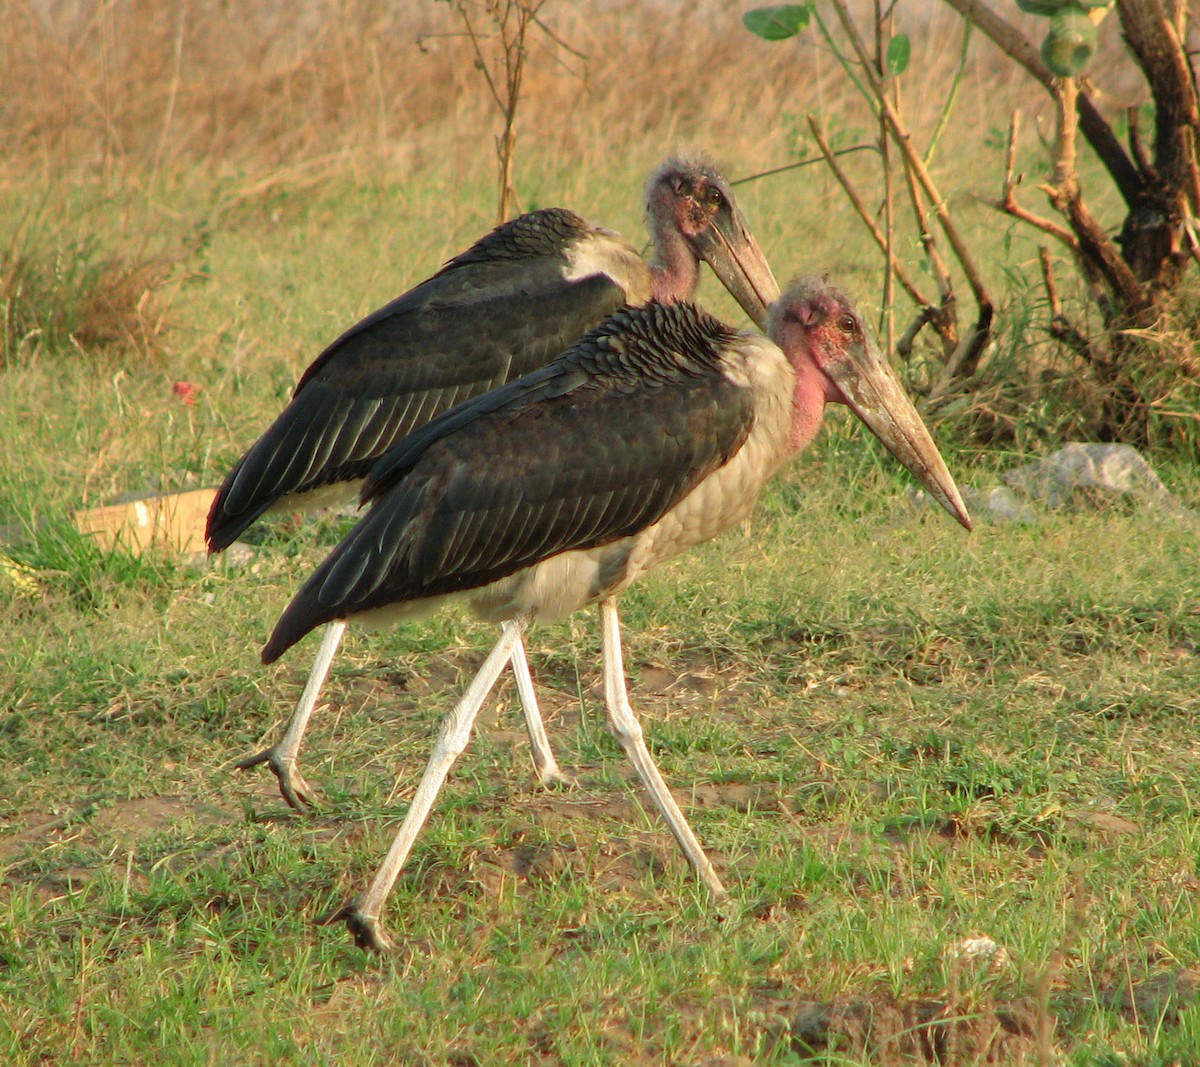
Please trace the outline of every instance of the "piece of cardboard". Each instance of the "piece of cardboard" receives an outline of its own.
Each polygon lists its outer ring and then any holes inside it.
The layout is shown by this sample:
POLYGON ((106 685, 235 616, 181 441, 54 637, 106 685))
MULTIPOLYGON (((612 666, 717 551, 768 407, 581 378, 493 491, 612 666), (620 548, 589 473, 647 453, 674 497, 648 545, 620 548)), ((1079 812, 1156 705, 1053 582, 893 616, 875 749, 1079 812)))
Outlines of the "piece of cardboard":
POLYGON ((163 495, 117 504, 77 511, 73 517, 77 528, 85 535, 93 536, 106 551, 119 544, 128 551, 139 555, 152 546, 187 553, 202 551, 205 547, 204 532, 207 516, 216 492, 212 488, 163 495))

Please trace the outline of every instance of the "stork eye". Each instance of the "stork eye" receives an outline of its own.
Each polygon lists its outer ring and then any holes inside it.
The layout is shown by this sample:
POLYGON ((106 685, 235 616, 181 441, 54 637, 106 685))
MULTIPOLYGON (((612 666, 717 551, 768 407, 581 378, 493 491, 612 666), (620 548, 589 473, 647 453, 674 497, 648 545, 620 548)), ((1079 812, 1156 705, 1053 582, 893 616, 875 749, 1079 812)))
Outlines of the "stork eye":
POLYGON ((708 204, 715 208, 719 208, 724 202, 724 197, 721 191, 713 185, 706 189, 705 195, 705 199, 708 204))
POLYGON ((838 320, 838 327, 847 334, 851 334, 857 332, 857 323, 853 316, 844 313, 838 320))

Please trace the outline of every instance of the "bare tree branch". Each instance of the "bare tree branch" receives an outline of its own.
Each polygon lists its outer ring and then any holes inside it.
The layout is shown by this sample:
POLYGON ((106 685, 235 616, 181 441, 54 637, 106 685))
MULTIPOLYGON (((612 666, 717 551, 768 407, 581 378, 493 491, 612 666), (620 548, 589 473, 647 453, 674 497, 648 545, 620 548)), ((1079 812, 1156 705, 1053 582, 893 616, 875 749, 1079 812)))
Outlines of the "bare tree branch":
POLYGON ((1022 175, 1015 175, 1015 160, 1020 121, 1020 111, 1015 109, 1011 116, 1005 158, 1005 172, 1001 199, 997 201, 986 201, 990 206, 1054 237, 1076 253, 1079 249, 1079 241, 1069 229, 1053 221, 1034 214, 1020 205, 1016 198, 1016 188, 1022 180, 1022 175))
MULTIPOLYGON (((1053 93, 1055 77, 1042 60, 1039 52, 1017 29, 998 15, 982 0, 945 0, 959 12, 977 26, 1002 50, 1053 93)), ((1140 195, 1142 184, 1136 168, 1125 152, 1111 127, 1100 113, 1088 93, 1080 93, 1077 100, 1081 127, 1089 142, 1109 171, 1127 204, 1132 206, 1140 195)))
POLYGON ((1200 110, 1195 83, 1182 40, 1159 0, 1121 0, 1117 7, 1123 33, 1149 83, 1156 105, 1155 161, 1158 174, 1171 186, 1178 186, 1184 178, 1188 162, 1184 156, 1181 131, 1187 128, 1200 131, 1200 110))

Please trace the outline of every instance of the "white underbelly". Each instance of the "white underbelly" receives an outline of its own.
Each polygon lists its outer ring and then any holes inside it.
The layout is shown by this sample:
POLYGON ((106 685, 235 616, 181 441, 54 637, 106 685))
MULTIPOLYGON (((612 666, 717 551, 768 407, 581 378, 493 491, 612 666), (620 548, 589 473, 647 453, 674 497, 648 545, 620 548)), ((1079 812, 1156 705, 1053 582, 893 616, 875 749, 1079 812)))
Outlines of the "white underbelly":
POLYGON ((752 509, 765 485, 783 460, 783 452, 771 439, 771 435, 752 433, 737 454, 725 465, 712 473, 656 523, 636 536, 622 588, 626 587, 641 575, 688 549, 708 541, 745 519, 752 509))
POLYGON ((268 514, 296 512, 306 512, 357 504, 361 487, 365 478, 351 481, 341 481, 307 491, 288 494, 280 498, 267 510, 268 514))

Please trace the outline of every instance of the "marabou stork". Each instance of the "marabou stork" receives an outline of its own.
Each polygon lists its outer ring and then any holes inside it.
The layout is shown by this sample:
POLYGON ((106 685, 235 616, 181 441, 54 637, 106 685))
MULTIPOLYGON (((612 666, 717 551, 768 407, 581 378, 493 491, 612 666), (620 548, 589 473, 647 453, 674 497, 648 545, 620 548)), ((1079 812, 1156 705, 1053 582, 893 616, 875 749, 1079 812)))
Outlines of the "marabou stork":
POLYGON ((345 919, 360 946, 382 951, 389 945, 380 923, 383 905, 447 774, 469 740, 475 716, 531 620, 555 620, 598 600, 602 618, 605 698, 609 723, 697 874, 715 897, 726 892, 652 760, 626 692, 615 597, 640 575, 689 547, 705 542, 745 517, 776 469, 815 438, 827 402, 845 403, 961 524, 970 529, 970 519, 937 448, 848 296, 818 279, 798 281, 771 309, 768 337, 731 328, 688 303, 622 309, 541 370, 450 410, 399 444, 373 468, 362 494, 372 507, 305 584, 282 615, 263 651, 263 663, 273 662, 311 629, 338 619, 378 625, 428 614, 452 597, 465 597, 477 617, 504 623, 500 639, 439 731, 431 758, 394 843, 365 896, 325 920, 345 919))
MULTIPOLYGON (((331 344, 302 375, 291 403, 227 475, 210 510, 206 535, 210 552, 221 551, 266 511, 323 506, 354 497, 363 478, 390 446, 450 407, 541 367, 622 305, 691 299, 698 285, 700 260, 705 260, 751 318, 761 327, 779 288, 725 180, 712 164, 696 156, 675 156, 653 171, 645 189, 645 208, 658 262, 649 266, 625 239, 560 207, 535 211, 498 227, 421 284, 359 322, 331 344)), ((244 769, 266 762, 275 774, 286 802, 296 810, 312 804, 313 792, 298 770, 297 757, 303 733, 345 629, 339 620, 328 627, 303 694, 281 742, 235 764, 244 769)), ((542 784, 564 781, 547 741, 521 643, 512 646, 513 666, 531 740, 535 769, 542 784)))

